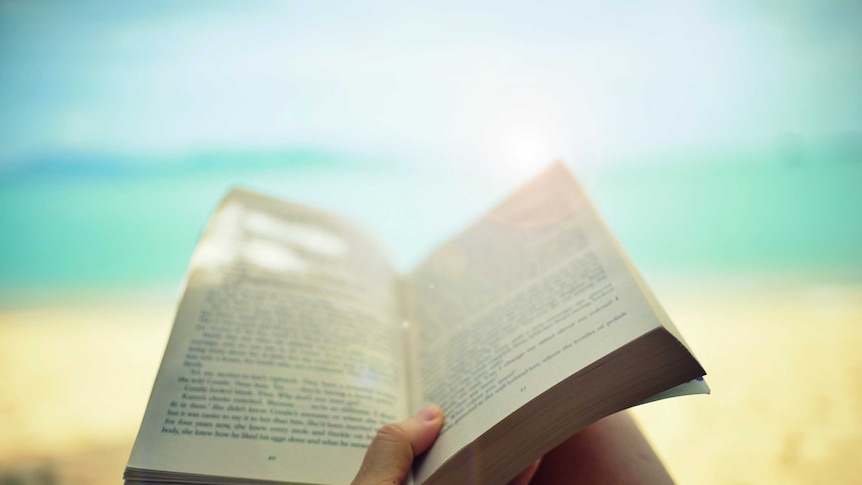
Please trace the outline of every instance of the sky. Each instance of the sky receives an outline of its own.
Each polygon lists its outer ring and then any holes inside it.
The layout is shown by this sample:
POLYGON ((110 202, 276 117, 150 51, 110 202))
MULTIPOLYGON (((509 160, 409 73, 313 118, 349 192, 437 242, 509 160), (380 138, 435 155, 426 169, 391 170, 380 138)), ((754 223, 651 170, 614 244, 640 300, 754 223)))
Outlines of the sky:
POLYGON ((80 288, 179 281, 201 226, 220 195, 238 183, 365 221, 392 246, 403 268, 555 158, 569 163, 637 262, 659 269, 834 270, 858 276, 862 227, 854 223, 862 206, 862 95, 862 1, 838 1, 464 2, 208 2, 0 1, 0 228, 0 293, 48 287, 80 288))
POLYGON ((600 157, 610 159, 680 147, 716 144, 769 144, 788 136, 819 137, 862 132, 862 3, 853 1, 668 2, 486 2, 421 4, 403 1, 341 2, 35 2, 1 0, 0 5, 0 169, 18 166, 50 153, 102 153, 138 156, 142 161, 204 151, 314 147, 383 156, 418 164, 433 164, 445 157, 514 166, 538 160, 600 157))

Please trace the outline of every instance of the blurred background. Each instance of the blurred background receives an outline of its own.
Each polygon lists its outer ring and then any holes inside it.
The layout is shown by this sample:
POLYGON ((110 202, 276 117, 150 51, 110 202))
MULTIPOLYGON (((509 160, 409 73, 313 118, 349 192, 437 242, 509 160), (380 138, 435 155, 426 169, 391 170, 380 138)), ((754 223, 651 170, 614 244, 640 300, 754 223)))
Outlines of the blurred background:
POLYGON ((566 162, 583 183, 708 370, 713 394, 645 405, 634 416, 680 483, 860 483, 862 454, 862 120, 862 3, 857 1, 665 2, 488 2, 417 5, 406 1, 337 2, 40 2, 0 0, 0 430, 0 484, 92 484, 119 483, 168 335, 186 264, 208 216, 228 187, 241 185, 351 216, 376 232, 403 271, 531 175, 558 158, 566 162))

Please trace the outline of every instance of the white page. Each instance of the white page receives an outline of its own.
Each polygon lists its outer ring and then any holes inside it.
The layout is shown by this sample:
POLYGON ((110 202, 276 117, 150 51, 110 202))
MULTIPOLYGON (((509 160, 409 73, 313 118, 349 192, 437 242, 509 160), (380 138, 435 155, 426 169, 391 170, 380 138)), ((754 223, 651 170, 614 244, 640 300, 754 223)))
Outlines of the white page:
POLYGON ((129 468, 307 483, 347 483, 358 469, 368 443, 382 424, 404 418, 407 410, 402 331, 394 296, 392 269, 373 242, 348 224, 317 212, 237 190, 226 198, 195 251, 187 288, 135 447, 129 462, 129 468))
POLYGON ((411 405, 415 409, 430 401, 440 404, 448 416, 442 433, 423 461, 416 478, 421 481, 447 459, 519 407, 572 374, 661 324, 620 256, 612 238, 579 187, 564 168, 558 163, 457 237, 444 244, 410 274, 405 287, 405 306, 412 330, 411 405))

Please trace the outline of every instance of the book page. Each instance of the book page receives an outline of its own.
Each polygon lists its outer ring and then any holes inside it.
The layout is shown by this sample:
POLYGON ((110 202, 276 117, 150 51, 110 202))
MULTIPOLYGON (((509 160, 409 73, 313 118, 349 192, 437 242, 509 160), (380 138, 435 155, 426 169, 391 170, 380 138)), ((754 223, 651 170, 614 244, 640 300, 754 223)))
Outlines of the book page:
POLYGON ((411 407, 417 408, 428 402, 439 403, 447 415, 442 433, 417 470, 419 482, 451 456, 515 410, 559 382, 607 354, 661 325, 620 255, 612 237, 578 185, 564 167, 557 163, 461 234, 447 242, 408 275, 403 295, 411 336, 411 407))
POLYGON ((353 226, 322 213, 243 191, 235 191, 227 196, 211 221, 193 256, 188 283, 130 462, 129 468, 303 483, 348 483, 358 469, 367 446, 382 424, 404 418, 407 410, 402 327, 395 299, 393 270, 374 242, 353 226))

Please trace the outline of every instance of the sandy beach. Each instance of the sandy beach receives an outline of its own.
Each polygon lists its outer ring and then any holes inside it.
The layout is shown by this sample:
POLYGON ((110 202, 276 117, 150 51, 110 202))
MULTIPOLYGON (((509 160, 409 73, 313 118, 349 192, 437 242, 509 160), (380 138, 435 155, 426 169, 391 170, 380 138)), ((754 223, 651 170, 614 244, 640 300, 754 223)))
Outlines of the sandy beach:
MULTIPOLYGON (((657 402, 637 408, 633 413, 679 483, 704 484, 764 484, 858 483, 862 457, 862 353, 862 286, 855 284, 796 284, 738 277, 720 280, 660 278, 650 280, 657 294, 706 367, 713 394, 657 402)), ((47 484, 119 484, 169 332, 174 310, 171 297, 139 302, 128 300, 0 312, 0 428, 0 483, 47 484)))
POLYGON ((741 279, 719 282, 659 281, 654 288, 708 371, 712 395, 668 400, 639 407, 633 411, 653 444, 679 482, 689 484, 859 484, 862 455, 862 354, 862 287, 855 285, 817 284, 778 284, 741 279))

